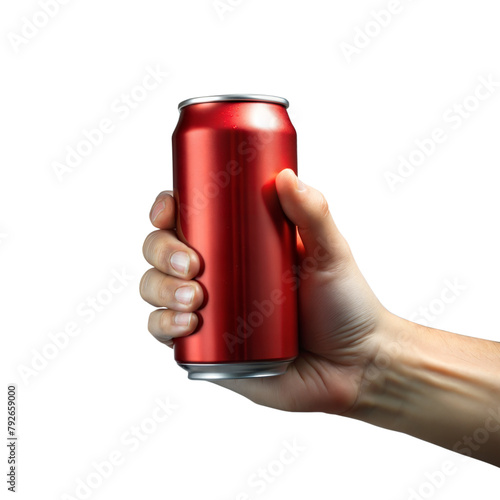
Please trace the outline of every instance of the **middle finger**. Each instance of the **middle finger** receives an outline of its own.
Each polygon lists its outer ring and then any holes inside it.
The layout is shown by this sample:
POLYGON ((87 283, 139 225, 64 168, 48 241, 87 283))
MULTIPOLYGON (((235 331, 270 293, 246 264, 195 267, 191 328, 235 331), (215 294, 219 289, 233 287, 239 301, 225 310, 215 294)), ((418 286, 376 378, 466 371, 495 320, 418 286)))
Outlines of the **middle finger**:
POLYGON ((156 307, 166 307, 178 311, 194 311, 200 307, 203 301, 203 292, 199 283, 193 280, 187 281, 172 276, 168 276, 154 268, 147 271, 141 280, 140 287, 140 292, 143 299, 147 302, 156 307))

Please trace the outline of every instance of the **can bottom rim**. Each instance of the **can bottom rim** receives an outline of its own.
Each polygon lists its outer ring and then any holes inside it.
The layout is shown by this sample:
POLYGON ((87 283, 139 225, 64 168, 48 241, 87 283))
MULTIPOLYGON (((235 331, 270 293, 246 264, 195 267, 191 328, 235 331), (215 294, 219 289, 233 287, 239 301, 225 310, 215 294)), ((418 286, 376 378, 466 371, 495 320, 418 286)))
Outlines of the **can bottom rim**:
POLYGON ((285 373, 289 365, 295 358, 277 361, 269 361, 230 363, 204 364, 205 363, 178 363, 180 367, 188 371, 188 379, 197 380, 211 380, 230 379, 249 378, 278 376, 285 373))

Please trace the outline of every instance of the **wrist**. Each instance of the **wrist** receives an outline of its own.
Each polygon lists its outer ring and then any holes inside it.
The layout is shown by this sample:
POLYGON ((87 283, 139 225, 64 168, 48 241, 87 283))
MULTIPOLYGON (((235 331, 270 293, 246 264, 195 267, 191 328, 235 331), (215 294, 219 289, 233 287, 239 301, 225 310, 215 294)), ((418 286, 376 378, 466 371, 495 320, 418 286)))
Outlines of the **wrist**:
POLYGON ((382 427, 406 433, 444 447, 500 465, 500 398, 500 346, 496 343, 421 326, 388 313, 381 330, 376 332, 377 348, 374 356, 365 371, 359 390, 358 398, 348 416, 382 427))
POLYGON ((409 367, 404 367, 414 348, 411 342, 417 334, 416 327, 425 328, 398 317, 389 312, 385 311, 380 320, 380 324, 371 336, 374 343, 373 355, 365 367, 362 379, 359 386, 358 396, 356 402, 346 416, 367 422, 382 427, 400 431, 408 403, 408 387, 411 382, 409 367))

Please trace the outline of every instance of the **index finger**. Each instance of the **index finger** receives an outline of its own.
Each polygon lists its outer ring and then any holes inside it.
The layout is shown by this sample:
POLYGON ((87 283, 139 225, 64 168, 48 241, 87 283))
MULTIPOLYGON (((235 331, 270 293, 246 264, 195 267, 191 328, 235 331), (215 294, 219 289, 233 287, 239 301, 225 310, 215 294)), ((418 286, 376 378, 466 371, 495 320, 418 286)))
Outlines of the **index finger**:
POLYGON ((160 229, 171 229, 175 228, 175 201, 170 191, 164 191, 159 194, 152 207, 150 213, 150 220, 154 226, 160 229))

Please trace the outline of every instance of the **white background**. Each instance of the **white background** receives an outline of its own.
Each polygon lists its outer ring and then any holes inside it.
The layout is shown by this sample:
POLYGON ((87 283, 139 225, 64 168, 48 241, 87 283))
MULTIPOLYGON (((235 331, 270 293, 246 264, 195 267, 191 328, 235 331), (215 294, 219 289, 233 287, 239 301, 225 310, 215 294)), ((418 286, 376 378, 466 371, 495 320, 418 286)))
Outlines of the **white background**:
POLYGON ((289 1, 242 0, 219 15, 211 0, 69 1, 41 28, 24 27, 42 9, 34 0, 20 0, 1 4, 1 84, 0 281, 3 393, 10 382, 18 385, 18 499, 84 498, 75 491, 78 481, 96 480, 93 464, 121 452, 122 461, 87 498, 211 499, 234 500, 244 491, 253 499, 410 499, 412 489, 424 499, 498 499, 499 470, 418 440, 359 422, 323 414, 290 414, 261 407, 210 383, 190 381, 173 360, 172 351, 151 338, 146 327, 150 307, 138 297, 139 278, 148 267, 142 256, 142 240, 152 230, 147 215, 157 192, 171 188, 171 135, 176 123, 178 102, 191 96, 238 92, 277 94, 290 99, 290 115, 299 135, 299 173, 306 183, 321 188, 371 287, 389 310, 407 318, 432 303, 437 311, 431 326, 498 341, 499 279, 500 86, 456 128, 442 118, 449 108, 474 94, 480 76, 500 81, 500 41, 498 1, 403 0, 387 26, 368 24, 370 39, 348 61, 340 44, 363 43, 360 33, 388 1, 289 1), (408 157, 418 139, 428 138, 436 126, 444 129, 448 138, 392 192, 383 173, 397 170, 399 154, 408 157), (83 161, 59 180, 53 167, 105 117, 115 126, 83 161), (49 335, 61 332, 72 321, 82 330, 34 375, 22 380, 19 370, 52 342, 49 335), (261 491, 248 483, 254 473, 278 460, 285 440, 306 448, 261 491), (117 111, 116 102, 142 82, 148 67, 170 72, 156 88, 148 92, 130 113, 117 111), (144 424, 150 432, 157 398, 168 398, 178 407, 135 448, 125 440, 132 427, 144 424), (92 319, 82 313, 88 297, 108 297, 105 290, 115 271, 132 277, 92 319), (447 278, 465 287, 451 304, 438 304, 447 278), (425 476, 440 469, 449 460, 454 471, 438 489, 425 476), (24 29, 32 38, 19 42, 24 29))

